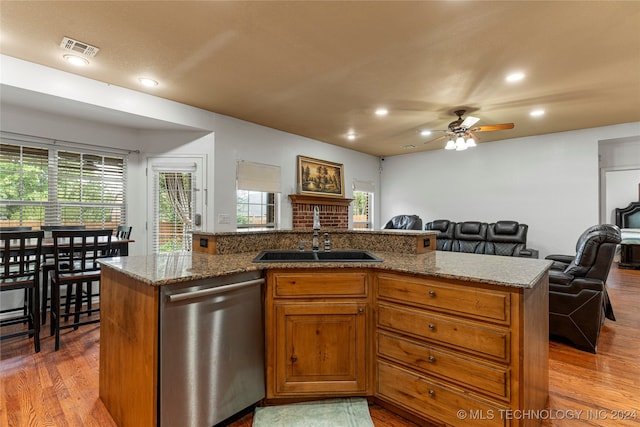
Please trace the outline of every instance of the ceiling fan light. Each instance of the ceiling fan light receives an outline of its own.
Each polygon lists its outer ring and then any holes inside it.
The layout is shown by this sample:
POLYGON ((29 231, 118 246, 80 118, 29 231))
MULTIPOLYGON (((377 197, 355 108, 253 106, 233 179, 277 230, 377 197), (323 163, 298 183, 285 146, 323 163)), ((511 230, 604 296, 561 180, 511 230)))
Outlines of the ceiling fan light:
POLYGON ((466 147, 469 148, 476 147, 477 144, 476 144, 475 140, 471 137, 469 137, 466 141, 466 147))
POLYGON ((463 137, 458 137, 456 141, 455 146, 456 151, 462 151, 467 149, 467 146, 465 141, 463 137))
POLYGON ((452 150, 456 149, 456 145, 454 141, 451 139, 449 139, 445 147, 445 150, 452 150))

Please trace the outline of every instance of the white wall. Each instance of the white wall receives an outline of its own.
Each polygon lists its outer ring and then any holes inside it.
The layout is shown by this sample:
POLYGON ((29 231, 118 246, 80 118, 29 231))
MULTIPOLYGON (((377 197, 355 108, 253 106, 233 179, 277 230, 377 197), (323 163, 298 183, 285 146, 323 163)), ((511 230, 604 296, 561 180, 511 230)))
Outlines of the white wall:
POLYGON ((353 194, 352 187, 353 180, 374 181, 377 190, 379 186, 378 157, 361 153, 291 134, 237 120, 226 118, 226 120, 217 120, 215 125, 216 133, 215 158, 215 216, 214 230, 219 231, 235 230, 234 224, 236 213, 235 173, 237 161, 242 160, 281 166, 282 184, 280 228, 287 229, 292 228, 292 207, 288 195, 296 193, 297 154, 344 164, 345 197, 351 198, 353 194), (231 218, 231 225, 219 224, 217 220, 219 214, 228 214, 231 218))
POLYGON ((529 225, 528 246, 539 250, 541 258, 551 253, 572 253, 575 249, 575 241, 584 229, 599 222, 599 183, 598 142, 605 139, 629 137, 640 135, 640 123, 619 125, 480 144, 475 148, 460 152, 440 150, 389 157, 384 159, 382 175, 382 222, 395 215, 404 213, 420 215, 424 222, 440 219, 458 221, 477 220, 487 222, 502 220, 516 220, 529 225))

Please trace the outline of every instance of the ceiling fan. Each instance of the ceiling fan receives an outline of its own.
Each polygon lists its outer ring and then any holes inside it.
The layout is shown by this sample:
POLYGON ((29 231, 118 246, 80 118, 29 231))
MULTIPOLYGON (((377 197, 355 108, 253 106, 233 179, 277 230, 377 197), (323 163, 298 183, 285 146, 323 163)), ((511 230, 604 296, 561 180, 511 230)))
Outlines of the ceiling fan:
POLYGON ((445 149, 459 151, 476 146, 476 139, 481 139, 475 134, 478 132, 512 129, 514 128, 514 123, 509 123, 488 125, 474 126, 480 119, 475 117, 469 116, 464 119, 461 117, 465 114, 466 110, 457 110, 453 113, 459 118, 449 124, 447 130, 440 130, 444 135, 426 142, 425 144, 431 143, 442 139, 449 138, 445 149))

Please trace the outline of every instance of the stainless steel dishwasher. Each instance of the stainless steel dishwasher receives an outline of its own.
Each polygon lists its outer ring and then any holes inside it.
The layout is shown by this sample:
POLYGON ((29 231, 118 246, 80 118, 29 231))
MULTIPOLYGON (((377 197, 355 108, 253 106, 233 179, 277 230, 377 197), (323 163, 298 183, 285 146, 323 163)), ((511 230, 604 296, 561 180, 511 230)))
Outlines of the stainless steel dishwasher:
POLYGON ((263 399, 265 395, 264 352, 263 279, 260 274, 252 272, 193 282, 164 286, 160 293, 160 318, 159 403, 158 407, 159 425, 165 427, 188 426, 212 426, 263 399))

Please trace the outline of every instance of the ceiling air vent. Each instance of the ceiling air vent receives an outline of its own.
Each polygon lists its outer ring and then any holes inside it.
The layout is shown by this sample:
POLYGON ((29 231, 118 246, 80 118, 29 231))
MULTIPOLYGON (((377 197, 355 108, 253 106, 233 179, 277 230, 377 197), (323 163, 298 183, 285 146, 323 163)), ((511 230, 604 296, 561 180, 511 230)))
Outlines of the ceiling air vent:
POLYGON ((87 44, 67 37, 64 37, 60 45, 63 49, 83 55, 87 57, 95 57, 100 49, 96 47, 87 44))

